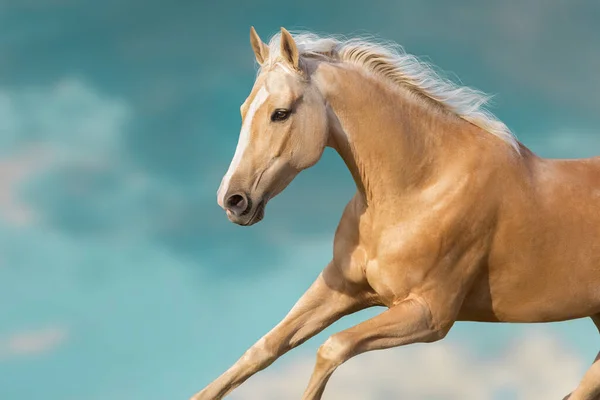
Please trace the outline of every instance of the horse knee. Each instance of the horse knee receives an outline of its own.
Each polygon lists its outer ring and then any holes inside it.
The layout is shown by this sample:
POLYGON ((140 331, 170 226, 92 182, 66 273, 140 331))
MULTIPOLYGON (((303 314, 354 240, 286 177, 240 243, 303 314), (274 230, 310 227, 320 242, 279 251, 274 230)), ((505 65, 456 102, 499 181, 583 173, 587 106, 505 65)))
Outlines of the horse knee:
POLYGON ((260 365, 269 364, 274 361, 277 357, 278 352, 276 347, 271 344, 267 339, 263 337, 258 341, 249 349, 245 353, 243 356, 244 360, 250 363, 260 365))
POLYGON ((338 366, 351 357, 353 347, 353 342, 349 335, 343 333, 339 333, 329 337, 319 348, 317 352, 317 361, 321 364, 326 364, 334 366, 338 366))

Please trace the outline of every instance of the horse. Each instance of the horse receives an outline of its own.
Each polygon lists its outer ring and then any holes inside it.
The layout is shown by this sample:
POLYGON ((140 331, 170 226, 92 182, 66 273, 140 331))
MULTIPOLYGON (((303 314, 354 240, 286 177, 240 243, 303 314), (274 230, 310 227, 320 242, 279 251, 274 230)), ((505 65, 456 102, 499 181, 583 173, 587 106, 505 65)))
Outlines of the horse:
MULTIPOLYGON (((539 156, 523 145, 507 127, 486 108, 490 95, 455 83, 436 71, 433 66, 405 52, 400 45, 363 37, 347 38, 281 29, 265 44, 251 26, 249 40, 259 67, 252 91, 241 107, 242 125, 235 154, 217 192, 217 200, 231 222, 248 227, 264 219, 266 205, 302 171, 316 164, 327 146, 334 149, 343 159, 358 189, 344 209, 334 237, 332 259, 284 318, 255 343, 225 372, 193 396, 193 400, 221 400, 244 381, 344 316, 372 306, 384 306, 384 312, 331 336, 318 348, 315 366, 302 398, 308 400, 321 399, 330 376, 343 363, 360 353, 416 343, 442 341, 456 321, 511 323, 545 323, 590 317, 600 330, 600 157, 581 159, 552 159, 539 156)), ((577 387, 563 399, 585 400, 600 399, 600 353, 577 387)))

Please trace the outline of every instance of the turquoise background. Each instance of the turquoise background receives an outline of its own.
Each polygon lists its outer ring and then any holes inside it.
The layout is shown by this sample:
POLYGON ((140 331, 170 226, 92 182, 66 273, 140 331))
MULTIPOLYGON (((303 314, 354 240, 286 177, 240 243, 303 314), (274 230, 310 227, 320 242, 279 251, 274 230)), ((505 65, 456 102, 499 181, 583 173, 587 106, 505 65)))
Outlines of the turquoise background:
MULTIPOLYGON (((0 5, 0 398, 8 400, 185 399, 215 378, 285 315, 330 258, 332 237, 343 208, 354 191, 352 179, 337 155, 328 149, 318 165, 300 175, 283 194, 269 204, 264 222, 247 229, 231 224, 216 203, 216 189, 232 158, 240 127, 239 107, 254 84, 255 68, 248 28, 253 24, 265 41, 281 27, 337 34, 370 33, 402 44, 409 52, 426 58, 465 84, 496 94, 493 111, 534 151, 548 157, 581 157, 600 154, 600 74, 600 7, 597 1, 386 1, 370 2, 329 0, 294 2, 255 1, 57 0, 1 0, 0 5)), ((586 366, 598 351, 597 332, 589 320, 547 325, 495 325, 458 323, 445 341, 467 347, 484 360, 501 356, 509 344, 532 330, 554 338, 586 366)), ((347 318, 283 358, 291 363, 299 355, 310 357, 326 336, 380 311, 375 308, 347 318)), ((509 390, 497 393, 497 399, 512 399, 515 395, 509 390)))

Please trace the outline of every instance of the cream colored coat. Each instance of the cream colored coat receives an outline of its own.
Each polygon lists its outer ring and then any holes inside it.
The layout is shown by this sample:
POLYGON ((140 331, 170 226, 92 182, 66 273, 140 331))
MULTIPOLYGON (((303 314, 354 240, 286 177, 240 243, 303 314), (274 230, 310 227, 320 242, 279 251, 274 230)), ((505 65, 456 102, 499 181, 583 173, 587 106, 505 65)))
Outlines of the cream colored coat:
MULTIPOLYGON (((261 70, 250 95, 242 107, 243 126, 236 154, 219 190, 218 199, 232 221, 247 226, 262 220, 267 202, 285 188, 298 172, 317 163, 326 145, 338 151, 356 181, 357 193, 346 207, 336 232, 332 261, 285 318, 242 356, 231 368, 191 399, 198 400, 219 400, 238 385, 343 316, 376 304, 389 308, 377 316, 330 337, 318 350, 316 365, 303 399, 320 399, 331 374, 341 363, 362 352, 420 342, 442 340, 456 321, 513 322, 549 322, 588 317, 600 325, 600 158, 573 160, 552 160, 538 157, 516 140, 504 125, 478 107, 481 94, 446 83, 408 55, 391 53, 368 42, 342 42, 331 40, 306 40, 299 44, 284 28, 268 47, 251 28, 251 43, 261 70)), ((600 362, 595 363, 569 398, 573 400, 594 400, 600 397, 600 362)))

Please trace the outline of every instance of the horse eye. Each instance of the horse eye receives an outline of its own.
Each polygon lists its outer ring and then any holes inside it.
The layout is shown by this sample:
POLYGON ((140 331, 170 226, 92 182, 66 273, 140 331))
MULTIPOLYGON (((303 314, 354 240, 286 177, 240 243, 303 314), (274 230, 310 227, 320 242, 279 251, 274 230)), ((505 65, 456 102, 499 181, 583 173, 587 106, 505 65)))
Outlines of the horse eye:
POLYGON ((271 116, 271 120, 275 122, 276 121, 283 121, 287 119, 291 113, 291 111, 290 110, 282 109, 276 109, 271 116))

